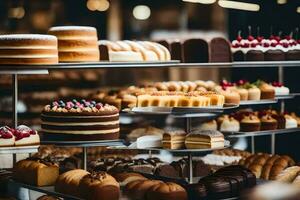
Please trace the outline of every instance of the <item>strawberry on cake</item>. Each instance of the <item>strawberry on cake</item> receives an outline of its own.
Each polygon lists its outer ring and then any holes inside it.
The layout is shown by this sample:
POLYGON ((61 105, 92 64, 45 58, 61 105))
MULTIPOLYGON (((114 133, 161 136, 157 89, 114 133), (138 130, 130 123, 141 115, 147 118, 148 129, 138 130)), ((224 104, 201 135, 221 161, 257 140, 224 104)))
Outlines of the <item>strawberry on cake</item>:
POLYGON ((33 130, 28 127, 24 125, 20 125, 14 130, 15 142, 15 146, 21 146, 38 145, 40 142, 40 138, 38 134, 37 135, 37 131, 33 130))
POLYGON ((15 142, 15 137, 13 133, 13 130, 6 126, 4 126, 0 128, 0 147, 9 147, 14 146, 15 142))

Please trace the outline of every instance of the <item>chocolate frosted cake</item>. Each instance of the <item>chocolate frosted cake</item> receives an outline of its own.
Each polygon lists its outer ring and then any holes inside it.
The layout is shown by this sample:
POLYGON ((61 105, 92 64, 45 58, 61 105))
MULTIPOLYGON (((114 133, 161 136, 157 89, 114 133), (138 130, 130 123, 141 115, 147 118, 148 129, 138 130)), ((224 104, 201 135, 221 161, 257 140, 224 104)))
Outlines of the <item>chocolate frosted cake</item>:
POLYGON ((210 47, 209 52, 209 62, 232 62, 232 55, 230 46, 229 42, 226 39, 218 37, 217 38, 213 38, 210 42, 209 47, 210 47))
POLYGON ((109 140, 118 139, 119 135, 119 112, 117 108, 113 106, 106 104, 97 103, 94 101, 88 101, 82 100, 80 101, 74 100, 66 102, 62 101, 57 101, 53 102, 49 105, 46 105, 41 115, 42 123, 41 127, 44 139, 51 140, 55 139, 66 140, 109 140))

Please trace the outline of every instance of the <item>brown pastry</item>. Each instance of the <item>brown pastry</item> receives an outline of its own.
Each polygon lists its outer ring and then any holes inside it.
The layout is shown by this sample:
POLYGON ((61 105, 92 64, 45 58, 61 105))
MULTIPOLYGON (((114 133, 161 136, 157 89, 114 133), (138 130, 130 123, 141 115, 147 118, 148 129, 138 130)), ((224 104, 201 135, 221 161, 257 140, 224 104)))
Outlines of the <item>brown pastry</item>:
POLYGON ((60 198, 52 196, 46 195, 42 195, 44 196, 41 196, 37 199, 35 200, 60 200, 60 198))
POLYGON ((13 170, 14 171, 13 176, 15 180, 25 183, 37 186, 49 186, 54 185, 55 182, 59 175, 59 168, 56 164, 39 159, 32 160, 28 159, 24 160, 22 160, 16 163, 13 170))
POLYGON ((300 171, 300 167, 298 166, 295 166, 287 168, 284 170, 276 177, 276 181, 284 182, 289 183, 293 182, 294 180, 298 175, 300 171))
POLYGON ((152 186, 161 184, 163 182, 156 180, 139 180, 128 183, 125 187, 124 190, 125 195, 129 197, 130 199, 135 200, 139 200, 144 199, 146 198, 146 194, 147 192, 152 186))
POLYGON ((278 123, 276 119, 275 119, 270 115, 265 115, 260 118, 261 124, 261 131, 268 130, 273 130, 277 129, 278 125, 278 123))
POLYGON ((240 130, 244 132, 252 132, 259 131, 261 127, 261 123, 258 117, 253 114, 248 114, 250 115, 244 115, 243 119, 240 122, 240 130))
POLYGON ((99 173, 93 172, 95 173, 88 174, 81 179, 79 184, 79 188, 81 196, 85 199, 90 200, 95 200, 99 199, 100 196, 102 200, 118 200, 120 196, 120 186, 118 182, 111 176, 108 174, 104 172, 97 172, 99 173))
POLYGON ((176 200, 188 200, 187 193, 184 188, 179 185, 175 183, 169 182, 165 182, 167 183, 162 183, 152 186, 148 191, 146 195, 146 200, 171 200, 169 199, 176 200))
POLYGON ((131 182, 138 180, 147 180, 147 178, 146 178, 140 174, 136 173, 131 173, 125 172, 123 173, 119 173, 114 175, 114 178, 119 182, 120 186, 124 186, 131 182))
POLYGON ((261 91, 261 99, 274 99, 275 97, 275 90, 273 86, 266 83, 261 83, 259 87, 259 88, 261 91))
POLYGON ((56 182, 55 187, 55 191, 65 194, 66 194, 78 197, 80 196, 80 192, 78 188, 79 188, 79 184, 82 178, 88 174, 89 174, 89 172, 79 169, 75 169, 77 170, 72 170, 64 173, 59 176, 56 182))

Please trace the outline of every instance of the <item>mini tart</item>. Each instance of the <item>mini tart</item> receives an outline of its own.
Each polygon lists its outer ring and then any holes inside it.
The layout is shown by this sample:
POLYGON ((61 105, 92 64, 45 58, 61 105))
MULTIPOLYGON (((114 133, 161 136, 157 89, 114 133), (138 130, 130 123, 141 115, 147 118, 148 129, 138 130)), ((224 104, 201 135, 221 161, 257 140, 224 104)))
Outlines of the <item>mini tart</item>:
POLYGON ((13 130, 6 126, 4 126, 0 128, 0 147, 9 147, 14 146, 15 142, 15 136, 13 134, 13 130))
POLYGON ((252 114, 248 115, 245 115, 241 121, 240 120, 240 125, 241 131, 246 132, 252 132, 259 131, 261 127, 261 122, 258 117, 252 114))
POLYGON ((248 100, 249 92, 247 89, 241 88, 237 88, 237 90, 236 90, 239 94, 240 95, 240 99, 241 101, 245 101, 248 100))
POLYGON ((223 96, 224 94, 225 99, 225 103, 237 104, 238 106, 240 103, 240 96, 238 92, 233 91, 230 89, 225 89, 227 90, 223 90, 221 93, 223 96))
POLYGON ((260 100, 261 98, 261 90, 256 87, 252 87, 248 89, 248 100, 260 100))
POLYGON ((260 118, 261 122, 261 131, 268 130, 273 130, 277 129, 278 125, 278 124, 277 120, 272 117, 272 116, 268 114, 266 115, 265 115, 260 118))

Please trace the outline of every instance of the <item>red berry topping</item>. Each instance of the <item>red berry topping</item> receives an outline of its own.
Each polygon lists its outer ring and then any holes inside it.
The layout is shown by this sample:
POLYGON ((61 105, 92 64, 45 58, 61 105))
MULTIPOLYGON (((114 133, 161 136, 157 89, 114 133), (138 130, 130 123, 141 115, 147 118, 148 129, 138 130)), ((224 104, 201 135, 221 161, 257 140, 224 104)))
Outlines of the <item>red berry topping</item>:
POLYGON ((288 36, 283 37, 287 40, 291 40, 292 38, 292 37, 288 35, 288 36))
POLYGON ((276 47, 278 44, 279 43, 272 42, 271 45, 272 47, 276 47))
POLYGON ((100 103, 97 103, 96 106, 97 109, 100 109, 104 106, 100 103))
POLYGON ((242 79, 238 81, 237 84, 239 86, 243 85, 248 81, 244 80, 242 80, 242 79))
POLYGON ((259 42, 261 42, 264 38, 265 37, 259 36, 257 38, 258 43, 259 42))
POLYGON ((249 35, 248 38, 249 41, 253 41, 255 38, 251 35, 249 35))
POLYGON ((238 43, 236 43, 231 46, 234 48, 239 48, 240 46, 240 44, 238 43))
POLYGON ((24 125, 21 125, 17 127, 14 133, 14 134, 16 138, 16 140, 20 140, 27 137, 30 137, 31 133, 33 136, 32 131, 33 130, 28 127, 24 125))
POLYGON ((289 44, 285 42, 283 44, 282 42, 282 46, 285 48, 288 48, 289 46, 289 44))
POLYGON ((251 47, 254 48, 259 44, 257 43, 251 43, 251 47))
POLYGON ((243 38, 239 35, 240 36, 237 36, 236 40, 240 42, 243 38))
POLYGON ((281 40, 280 36, 275 36, 275 38, 274 39, 279 42, 281 40))
POLYGON ((10 130, 12 129, 6 126, 3 127, 1 127, 0 130, 0 138, 7 139, 13 138, 13 132, 10 130))
POLYGON ((244 42, 241 46, 244 48, 249 48, 250 44, 245 42, 245 44, 244 42))

